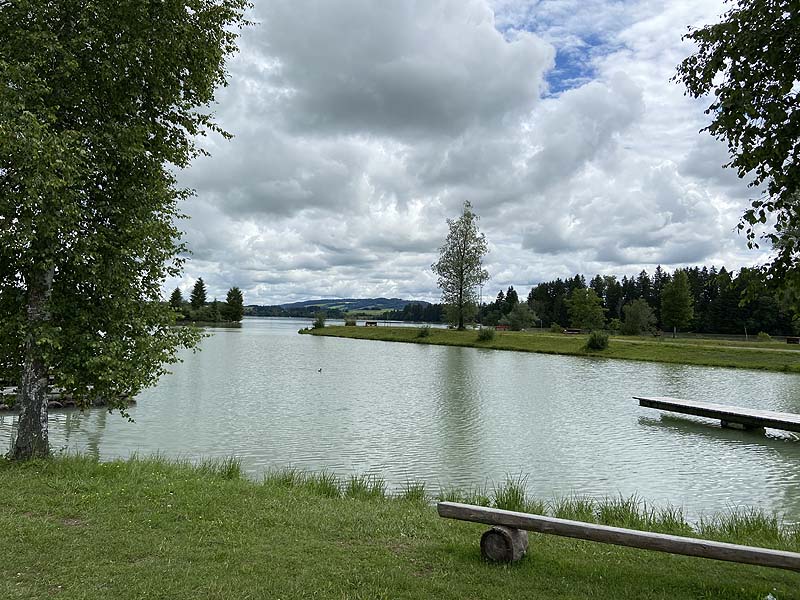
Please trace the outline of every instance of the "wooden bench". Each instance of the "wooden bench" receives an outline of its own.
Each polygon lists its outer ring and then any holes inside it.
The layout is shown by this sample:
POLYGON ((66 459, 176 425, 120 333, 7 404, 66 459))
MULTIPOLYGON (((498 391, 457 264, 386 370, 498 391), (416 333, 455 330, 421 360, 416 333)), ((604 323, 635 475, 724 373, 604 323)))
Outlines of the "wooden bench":
POLYGON ((496 325, 495 328, 495 330, 500 331, 505 331, 509 329, 509 326, 507 325, 496 325))
POLYGON ((789 344, 800 344, 800 337, 794 336, 787 336, 786 339, 786 343, 789 344))
POLYGON ((607 526, 538 515, 450 502, 439 502, 437 506, 438 513, 441 517, 487 524, 494 526, 481 538, 481 551, 485 558, 506 562, 517 560, 523 556, 527 548, 527 531, 549 534, 604 543, 711 559, 800 571, 800 553, 763 548, 607 526))
POLYGON ((565 334, 572 334, 570 335, 576 334, 580 334, 581 330, 580 329, 572 328, 568 328, 563 330, 564 335, 565 334))
POLYGON ((378 324, 377 321, 365 321, 365 327, 373 326, 377 327, 378 324))

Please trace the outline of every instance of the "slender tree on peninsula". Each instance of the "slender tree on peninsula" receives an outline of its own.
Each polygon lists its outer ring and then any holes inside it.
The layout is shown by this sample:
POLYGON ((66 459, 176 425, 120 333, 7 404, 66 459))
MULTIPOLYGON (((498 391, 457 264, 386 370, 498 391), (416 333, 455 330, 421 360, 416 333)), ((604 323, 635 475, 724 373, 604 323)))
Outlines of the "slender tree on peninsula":
POLYGON ((442 301, 448 308, 448 321, 463 330, 467 321, 475 314, 478 300, 476 292, 476 288, 486 282, 489 277, 488 273, 482 266, 482 260, 488 250, 484 234, 479 231, 477 224, 478 217, 473 213, 471 203, 464 202, 462 215, 456 220, 448 219, 449 232, 444 243, 440 248, 439 260, 431 266, 438 277, 438 285, 442 291, 442 301))
POLYGON ((248 0, 118 0, 114 2, 15 0, 0 2, 0 313, 0 378, 19 382, 17 401, 21 409, 12 457, 20 459, 49 455, 47 400, 48 378, 83 405, 98 396, 122 409, 124 399, 155 383, 179 348, 196 344, 197 335, 191 328, 174 328, 175 312, 161 297, 161 286, 166 277, 181 273, 179 232, 175 225, 179 202, 192 194, 177 186, 175 173, 199 153, 194 140, 206 131, 221 132, 206 109, 217 87, 226 83, 225 61, 236 49, 237 27, 241 26, 248 0))

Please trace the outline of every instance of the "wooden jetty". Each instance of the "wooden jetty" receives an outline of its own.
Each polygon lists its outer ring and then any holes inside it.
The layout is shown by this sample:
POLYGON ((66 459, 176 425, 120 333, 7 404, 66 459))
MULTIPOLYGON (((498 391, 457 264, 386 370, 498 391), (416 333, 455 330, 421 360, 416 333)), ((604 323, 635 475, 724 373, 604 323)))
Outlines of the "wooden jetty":
POLYGON ((719 419, 723 427, 748 430, 770 428, 800 433, 800 414, 762 410, 705 402, 691 401, 668 397, 634 397, 641 406, 667 411, 715 419, 719 419))
MULTIPOLYGON (((602 525, 531 514, 449 502, 439 502, 437 506, 439 517, 476 522, 495 526, 555 535, 676 554, 800 571, 800 553, 720 542, 602 525)), ((516 552, 501 552, 497 558, 487 555, 494 560, 512 561, 521 558, 525 551, 516 552)), ((494 552, 493 543, 488 549, 494 552)), ((482 539, 482 551, 486 549, 482 539)))

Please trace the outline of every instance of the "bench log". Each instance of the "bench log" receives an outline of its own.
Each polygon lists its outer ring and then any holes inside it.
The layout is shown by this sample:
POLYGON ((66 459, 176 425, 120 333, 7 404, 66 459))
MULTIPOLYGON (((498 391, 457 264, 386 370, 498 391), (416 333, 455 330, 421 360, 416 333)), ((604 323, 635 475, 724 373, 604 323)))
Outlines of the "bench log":
POLYGON ((438 513, 441 517, 506 527, 598 542, 718 560, 800 571, 800 553, 770 549, 621 528, 556 518, 545 516, 450 502, 439 502, 437 506, 438 513))

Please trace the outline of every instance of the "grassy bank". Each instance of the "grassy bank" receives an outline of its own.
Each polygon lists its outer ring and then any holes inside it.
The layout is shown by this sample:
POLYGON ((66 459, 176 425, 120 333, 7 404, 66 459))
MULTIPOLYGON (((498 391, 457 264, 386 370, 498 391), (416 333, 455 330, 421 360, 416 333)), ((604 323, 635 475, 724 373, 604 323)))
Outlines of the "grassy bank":
POLYGON ((414 343, 459 346, 553 354, 599 357, 695 365, 726 367, 800 373, 800 349, 776 342, 743 342, 698 338, 684 339, 611 336, 608 349, 600 351, 589 351, 585 349, 587 335, 568 335, 545 332, 496 332, 492 340, 479 341, 477 330, 460 331, 430 328, 425 336, 420 336, 420 329, 407 327, 356 327, 330 326, 320 329, 309 330, 305 332, 315 335, 414 343))
MULTIPOLYGON (((0 460, 0 548, 0 598, 152 599, 329 598, 760 598, 771 594, 779 600, 800 597, 800 574, 531 534, 529 556, 513 567, 491 565, 481 561, 477 546, 483 526, 439 519, 420 485, 412 485, 398 498, 387 498, 381 480, 355 477, 342 482, 329 475, 308 476, 291 470, 278 472, 257 483, 242 479, 235 461, 192 468, 153 460, 100 463, 78 457, 20 464, 0 460)), ((676 511, 649 511, 633 500, 594 502, 575 498, 554 501, 545 506, 525 498, 519 485, 512 482, 492 491, 445 492, 445 497, 517 508, 546 509, 561 515, 685 534, 693 532, 676 511)), ((800 550, 798 531, 781 530, 774 520, 754 512, 707 520, 701 534, 730 541, 800 550)))

